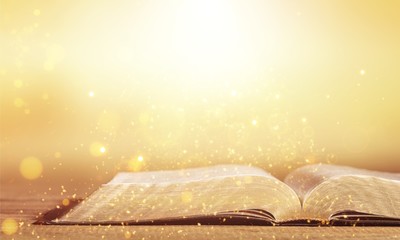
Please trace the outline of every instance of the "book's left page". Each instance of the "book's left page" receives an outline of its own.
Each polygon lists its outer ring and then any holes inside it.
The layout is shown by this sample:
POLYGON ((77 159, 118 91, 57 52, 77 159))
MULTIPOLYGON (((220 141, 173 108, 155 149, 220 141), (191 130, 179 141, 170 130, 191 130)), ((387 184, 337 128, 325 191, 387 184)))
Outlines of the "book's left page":
POLYGON ((253 222, 266 225, 273 223, 277 219, 286 219, 301 211, 300 201, 295 193, 286 185, 269 174, 258 168, 238 165, 217 165, 219 166, 171 171, 132 173, 119 173, 110 183, 105 184, 61 218, 53 220, 53 223, 62 224, 128 224, 177 223, 186 224, 206 223, 219 224, 215 219, 224 221, 234 219, 233 224, 237 223, 237 219, 245 220, 244 224, 253 222))

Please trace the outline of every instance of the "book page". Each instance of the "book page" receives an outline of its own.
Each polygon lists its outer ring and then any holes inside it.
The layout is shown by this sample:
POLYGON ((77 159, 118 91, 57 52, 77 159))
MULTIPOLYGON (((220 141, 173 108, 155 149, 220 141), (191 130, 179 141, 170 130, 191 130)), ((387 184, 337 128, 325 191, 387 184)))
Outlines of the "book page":
POLYGON ((325 164, 315 164, 311 165, 307 165, 299 168, 295 170, 286 176, 284 182, 294 190, 298 195, 301 200, 311 191, 318 185, 323 182, 333 177, 353 175, 373 176, 387 179, 398 180, 400 181, 400 173, 391 173, 375 171, 368 170, 355 168, 346 166, 331 165, 325 164))
POLYGON ((331 178, 319 185, 305 197, 303 204, 303 210, 308 217, 314 216, 323 219, 330 219, 331 216, 338 213, 351 211, 391 218, 396 218, 400 221, 400 181, 392 180, 371 176, 342 176, 331 178))
POLYGON ((132 173, 120 173, 112 181, 104 185, 62 218, 58 219, 57 223, 99 223, 146 222, 161 219, 175 219, 190 218, 202 216, 245 216, 273 221, 275 219, 282 220, 292 217, 301 211, 300 203, 296 194, 286 185, 262 170, 254 167, 231 165, 222 165, 213 167, 171 171, 132 173))
POLYGON ((400 174, 392 173, 387 173, 330 165, 311 165, 299 169, 290 174, 284 181, 295 190, 303 201, 303 208, 304 216, 308 218, 328 219, 333 215, 343 212, 357 212, 384 217, 395 218, 400 218, 400 174))

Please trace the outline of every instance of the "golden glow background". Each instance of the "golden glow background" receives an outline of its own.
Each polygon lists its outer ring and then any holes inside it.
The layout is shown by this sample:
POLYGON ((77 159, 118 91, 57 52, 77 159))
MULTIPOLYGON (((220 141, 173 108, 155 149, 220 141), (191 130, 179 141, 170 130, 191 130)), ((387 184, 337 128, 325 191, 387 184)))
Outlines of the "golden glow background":
POLYGON ((240 1, 236 0, 172 1, 151 0, 147 1, 22 1, 0 0, 0 131, 1 183, 10 183, 36 179, 68 181, 74 179, 103 182, 120 170, 134 171, 178 168, 223 163, 254 164, 281 176, 300 165, 317 162, 329 162, 389 171, 400 171, 400 26, 400 1, 240 1))

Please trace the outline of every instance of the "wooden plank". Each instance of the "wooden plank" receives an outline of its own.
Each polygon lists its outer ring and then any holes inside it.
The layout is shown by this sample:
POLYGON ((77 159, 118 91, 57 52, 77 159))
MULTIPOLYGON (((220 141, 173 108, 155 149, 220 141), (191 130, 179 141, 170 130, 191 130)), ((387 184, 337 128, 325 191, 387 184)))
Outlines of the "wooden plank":
POLYGON ((359 227, 262 227, 240 226, 113 226, 109 227, 87 226, 31 226, 22 226, 17 233, 11 236, 6 236, 2 235, 1 238, 8 239, 125 239, 224 239, 315 239, 372 239, 376 240, 383 239, 400 239, 400 228, 367 227, 363 228, 359 227))

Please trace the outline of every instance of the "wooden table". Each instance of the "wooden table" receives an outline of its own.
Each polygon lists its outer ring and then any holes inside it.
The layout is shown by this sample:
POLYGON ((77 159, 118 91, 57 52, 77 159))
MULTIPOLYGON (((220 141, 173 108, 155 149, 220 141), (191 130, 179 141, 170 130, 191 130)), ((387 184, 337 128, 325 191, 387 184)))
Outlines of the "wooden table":
MULTIPOLYGON (((17 221, 20 225, 16 233, 9 236, 1 232, 0 239, 258 239, 368 239, 400 239, 400 227, 270 227, 236 226, 41 226, 32 224, 38 214, 46 211, 61 203, 61 202, 68 194, 61 195, 60 186, 56 189, 42 186, 36 186, 8 184, 2 184, 0 190, 0 218, 1 222, 7 218, 11 218, 17 221)), ((78 196, 84 197, 87 193, 77 191, 78 196)))

